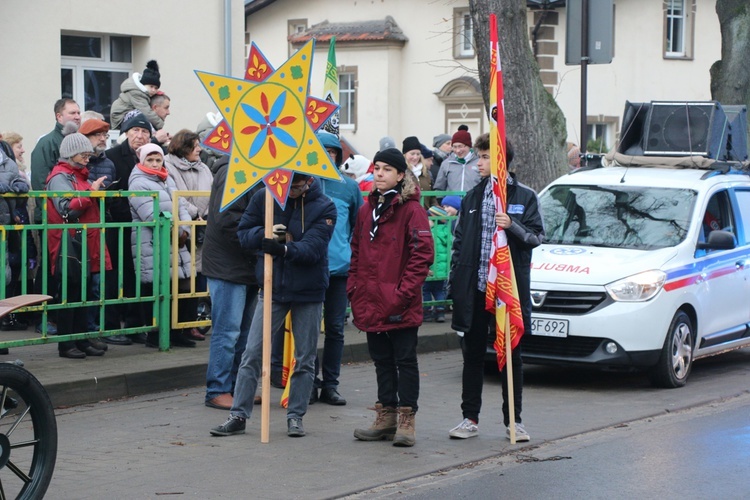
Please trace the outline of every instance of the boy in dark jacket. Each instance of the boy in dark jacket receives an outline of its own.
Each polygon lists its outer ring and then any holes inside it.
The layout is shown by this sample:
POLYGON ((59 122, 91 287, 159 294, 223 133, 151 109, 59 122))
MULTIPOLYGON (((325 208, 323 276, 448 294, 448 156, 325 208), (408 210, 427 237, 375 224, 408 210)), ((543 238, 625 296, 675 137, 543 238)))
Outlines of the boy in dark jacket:
POLYGON ((354 437, 366 441, 394 439, 394 446, 413 446, 415 442, 415 416, 419 391, 419 375, 416 349, 418 329, 423 320, 421 288, 434 258, 433 242, 427 215, 420 202, 420 191, 416 178, 409 172, 403 154, 394 147, 377 152, 374 159, 374 187, 358 214, 351 244, 352 258, 347 285, 347 294, 351 302, 354 326, 367 333, 368 348, 376 368, 378 399, 374 409, 378 414, 370 429, 355 429, 354 437))
POLYGON ((293 328, 296 366, 291 378, 291 386, 287 411, 287 434, 291 437, 305 436, 302 419, 306 412, 314 381, 314 366, 322 314, 322 306, 328 284, 328 246, 337 218, 336 207, 323 192, 317 179, 296 172, 293 177, 285 209, 274 204, 274 226, 284 225, 286 231, 283 243, 274 238, 264 238, 266 189, 255 194, 240 221, 237 234, 243 250, 257 252, 256 277, 258 283, 263 283, 265 254, 273 255, 273 292, 271 298, 260 296, 253 317, 246 346, 238 372, 230 416, 225 423, 211 430, 211 435, 222 436, 244 433, 247 419, 251 416, 255 394, 261 373, 264 316, 263 307, 264 300, 272 300, 272 331, 278 331, 290 310, 293 328))
MULTIPOLYGON (((490 177, 490 146, 488 134, 484 134, 476 140, 474 147, 479 157, 478 167, 481 180, 464 198, 454 236, 450 283, 450 291, 453 301, 452 329, 464 332, 462 347, 463 358, 462 391, 462 403, 463 421, 449 432, 450 437, 462 439, 478 436, 478 418, 482 401, 484 356, 487 348, 489 332, 494 332, 494 315, 485 310, 485 298, 492 236, 496 226, 502 227, 506 233, 520 299, 525 333, 529 333, 531 320, 530 271, 532 249, 541 244, 544 232, 536 195, 532 190, 518 183, 512 173, 507 176, 507 213, 495 213, 495 204, 490 177)), ((515 433, 517 441, 528 441, 530 437, 521 423, 522 391, 522 364, 519 344, 512 352, 512 361, 514 393, 515 433)), ((506 436, 510 437, 507 377, 504 368, 501 374, 504 422, 506 427, 506 436)), ((506 149, 507 165, 513 160, 512 146, 508 140, 506 149)))

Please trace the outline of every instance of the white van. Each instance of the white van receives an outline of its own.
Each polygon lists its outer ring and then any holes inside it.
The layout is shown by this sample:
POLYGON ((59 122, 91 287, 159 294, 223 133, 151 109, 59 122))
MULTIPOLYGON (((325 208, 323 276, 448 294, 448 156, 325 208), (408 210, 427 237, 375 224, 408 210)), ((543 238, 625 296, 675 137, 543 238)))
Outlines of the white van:
POLYGON ((750 175, 723 163, 701 162, 699 168, 665 168, 647 164, 639 166, 617 166, 582 169, 555 180, 539 194, 545 226, 545 243, 533 251, 531 278, 532 328, 521 340, 523 361, 538 364, 574 364, 615 368, 646 369, 653 384, 660 387, 679 387, 685 384, 695 359, 750 345, 750 175))

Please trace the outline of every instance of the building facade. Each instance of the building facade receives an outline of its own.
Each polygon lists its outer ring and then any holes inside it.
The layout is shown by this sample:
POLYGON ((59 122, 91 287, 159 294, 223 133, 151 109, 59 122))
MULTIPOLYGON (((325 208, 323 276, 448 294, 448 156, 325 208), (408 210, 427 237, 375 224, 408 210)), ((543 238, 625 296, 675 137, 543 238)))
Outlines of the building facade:
MULTIPOLYGON (((313 36, 317 40, 311 90, 313 95, 322 95, 327 50, 331 36, 336 35, 336 53, 342 105, 342 134, 358 152, 370 157, 377 151, 379 138, 389 134, 399 143, 406 136, 415 135, 428 146, 436 134, 454 132, 459 124, 467 124, 473 136, 488 130, 479 84, 468 0, 380 0, 372 3, 353 0, 246 0, 246 42, 255 42, 273 64, 280 65, 299 44, 313 36)), ((720 58, 721 40, 714 0, 614 0, 614 56, 611 64, 588 66, 587 129, 583 135, 580 130, 581 66, 565 64, 566 2, 549 2, 556 6, 545 12, 533 7, 540 2, 528 2, 529 41, 538 61, 543 82, 566 116, 569 141, 580 145, 582 136, 597 140, 600 148, 614 147, 625 101, 678 100, 710 100, 709 67, 720 58)))
POLYGON ((15 131, 23 135, 27 152, 32 150, 38 137, 50 131, 54 123, 53 103, 63 96, 73 97, 83 110, 92 109, 108 115, 111 104, 119 95, 120 83, 134 72, 143 72, 146 62, 151 59, 159 61, 162 89, 171 99, 171 115, 167 118, 165 127, 171 134, 182 128, 195 129, 206 112, 214 110, 213 104, 194 73, 195 69, 226 74, 228 65, 233 76, 241 77, 244 71, 244 13, 242 0, 171 0, 160 2, 137 0, 125 2, 35 0, 31 2, 20 0, 3 0, 0 10, 3 20, 0 36, 0 45, 3 49, 3 63, 0 67, 0 131, 15 131))

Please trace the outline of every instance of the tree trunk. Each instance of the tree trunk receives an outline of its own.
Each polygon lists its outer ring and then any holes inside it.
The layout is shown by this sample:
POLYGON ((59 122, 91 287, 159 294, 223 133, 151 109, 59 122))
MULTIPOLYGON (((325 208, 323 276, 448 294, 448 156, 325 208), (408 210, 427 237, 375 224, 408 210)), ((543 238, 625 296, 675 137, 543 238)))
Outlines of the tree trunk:
POLYGON ((486 109, 489 109, 489 82, 490 58, 489 35, 489 13, 496 13, 499 35, 499 48, 503 80, 507 138, 513 143, 515 159, 508 169, 517 173, 519 181, 539 191, 550 182, 568 171, 565 146, 567 133, 564 115, 552 97, 544 88, 537 65, 530 47, 526 4, 525 0, 470 0, 470 8, 474 29, 474 34, 480 80, 486 109))
POLYGON ((747 0, 716 0, 716 10, 719 19, 722 41, 722 59, 714 63, 710 70, 712 98, 723 104, 744 104, 750 107, 750 65, 747 58, 750 53, 750 9, 747 0))

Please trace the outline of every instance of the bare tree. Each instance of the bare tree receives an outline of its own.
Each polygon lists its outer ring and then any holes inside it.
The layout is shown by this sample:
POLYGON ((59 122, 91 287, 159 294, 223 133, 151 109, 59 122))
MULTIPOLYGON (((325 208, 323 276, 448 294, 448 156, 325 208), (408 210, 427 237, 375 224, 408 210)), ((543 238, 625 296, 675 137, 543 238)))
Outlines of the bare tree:
POLYGON ((716 0, 716 10, 719 19, 722 41, 721 59, 713 64, 710 71, 711 79, 711 92, 713 99, 725 104, 744 104, 750 107, 750 64, 746 61, 750 50, 750 6, 746 0, 716 0))
POLYGON ((525 0, 470 0, 470 10, 474 27, 474 35, 480 79, 486 110, 489 106, 489 71, 490 67, 489 32, 489 14, 494 12, 497 16, 504 88, 504 97, 507 135, 514 147, 515 155, 511 170, 518 172, 520 181, 537 190, 541 189, 551 181, 568 171, 565 147, 567 133, 564 115, 550 94, 545 90, 539 73, 539 69, 530 47, 526 4, 525 0))

